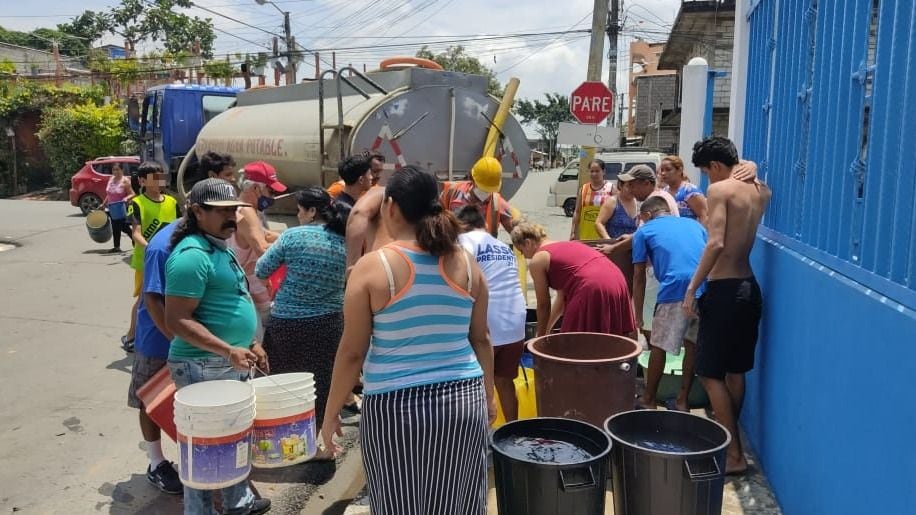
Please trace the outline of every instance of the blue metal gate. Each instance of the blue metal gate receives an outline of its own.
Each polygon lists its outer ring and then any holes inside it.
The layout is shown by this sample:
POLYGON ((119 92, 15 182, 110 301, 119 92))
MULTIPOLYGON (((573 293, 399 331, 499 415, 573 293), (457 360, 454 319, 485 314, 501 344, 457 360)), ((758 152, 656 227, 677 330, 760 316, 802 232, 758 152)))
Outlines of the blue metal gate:
POLYGON ((908 135, 916 134, 916 1, 876 0, 759 0, 749 9, 750 41, 743 156, 759 162, 761 173, 773 190, 773 200, 764 222, 769 236, 907 306, 916 305, 916 140, 906 144, 908 135))

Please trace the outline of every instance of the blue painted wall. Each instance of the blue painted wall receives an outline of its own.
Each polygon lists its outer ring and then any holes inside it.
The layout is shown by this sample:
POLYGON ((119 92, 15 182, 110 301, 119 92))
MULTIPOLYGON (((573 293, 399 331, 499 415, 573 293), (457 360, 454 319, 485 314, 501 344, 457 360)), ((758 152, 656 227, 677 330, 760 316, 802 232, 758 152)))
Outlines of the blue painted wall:
POLYGON ((767 238, 780 236, 763 229, 753 252, 753 265, 766 298, 755 370, 749 374, 742 424, 786 515, 815 515, 916 514, 916 348, 916 313, 852 281, 767 238))

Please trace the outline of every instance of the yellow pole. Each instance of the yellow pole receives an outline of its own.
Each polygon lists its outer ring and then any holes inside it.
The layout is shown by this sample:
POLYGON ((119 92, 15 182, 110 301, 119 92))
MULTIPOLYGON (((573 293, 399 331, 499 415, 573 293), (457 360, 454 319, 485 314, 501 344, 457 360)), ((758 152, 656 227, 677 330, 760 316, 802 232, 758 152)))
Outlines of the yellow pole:
POLYGON ((514 77, 509 80, 501 102, 495 115, 491 126, 488 133, 482 157, 494 157, 496 150, 496 143, 500 132, 504 123, 507 118, 512 105, 520 83, 519 79, 514 77))

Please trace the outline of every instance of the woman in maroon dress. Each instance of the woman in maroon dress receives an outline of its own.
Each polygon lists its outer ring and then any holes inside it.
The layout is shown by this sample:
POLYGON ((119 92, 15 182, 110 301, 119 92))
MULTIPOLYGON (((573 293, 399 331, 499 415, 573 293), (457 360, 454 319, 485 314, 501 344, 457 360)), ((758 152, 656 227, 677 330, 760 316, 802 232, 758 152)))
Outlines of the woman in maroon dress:
POLYGON ((543 227, 537 224, 523 222, 516 225, 511 234, 514 246, 530 261, 529 269, 536 289, 538 322, 537 336, 546 335, 562 315, 563 319, 561 332, 593 332, 635 337, 636 325, 630 296, 623 273, 605 255, 586 245, 575 241, 554 242, 549 240, 543 227), (556 297, 551 309, 549 288, 556 290, 556 297))

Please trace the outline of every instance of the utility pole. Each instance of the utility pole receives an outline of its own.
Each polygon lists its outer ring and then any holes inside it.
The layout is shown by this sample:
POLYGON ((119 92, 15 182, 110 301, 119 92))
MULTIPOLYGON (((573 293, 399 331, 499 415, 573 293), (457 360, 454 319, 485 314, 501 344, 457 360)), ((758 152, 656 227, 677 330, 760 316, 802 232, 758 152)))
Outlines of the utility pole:
POLYGON ((55 64, 55 87, 61 87, 62 71, 62 66, 60 54, 59 49, 59 41, 53 41, 52 48, 52 53, 55 64))
MULTIPOLYGON (((610 90, 619 96, 620 94, 617 89, 618 53, 619 23, 619 6, 620 0, 610 0, 610 4, 608 16, 607 31, 609 46, 608 54, 609 68, 608 86, 610 90)), ((608 126, 614 125, 614 118, 613 114, 608 119, 608 126)), ((618 113, 618 120, 620 119, 618 113)), ((618 121, 618 128, 620 124, 618 121)))
POLYGON ((294 53, 295 47, 291 33, 290 14, 288 11, 284 11, 284 28, 287 53, 287 60, 286 81, 287 85, 296 83, 296 70, 294 53))
MULTIPOLYGON (((601 82, 604 45, 604 39, 607 27, 608 5, 608 0, 594 0, 593 15, 586 81, 601 82)), ((595 147, 584 146, 579 157, 579 187, 577 193, 577 206, 582 203, 581 195, 583 187, 589 180, 589 164, 594 159, 595 147)), ((574 218, 573 221, 572 234, 577 240, 579 231, 574 218)))

